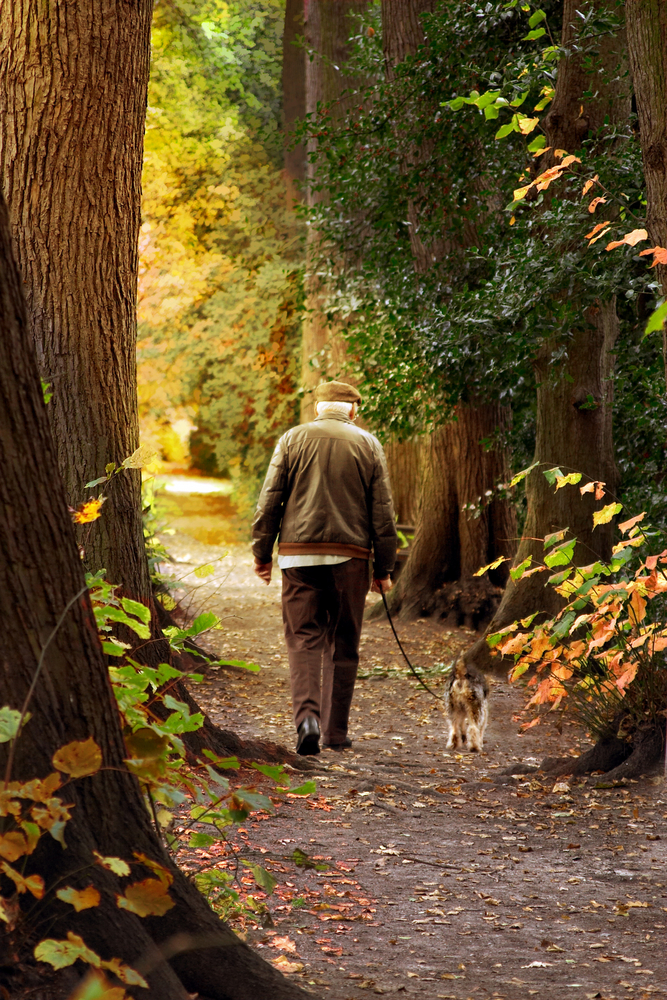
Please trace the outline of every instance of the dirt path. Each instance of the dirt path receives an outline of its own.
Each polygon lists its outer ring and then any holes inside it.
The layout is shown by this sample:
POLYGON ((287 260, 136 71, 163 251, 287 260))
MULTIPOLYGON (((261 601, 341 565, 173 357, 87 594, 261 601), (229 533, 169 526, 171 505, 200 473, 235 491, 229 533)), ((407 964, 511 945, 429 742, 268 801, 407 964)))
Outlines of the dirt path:
MULTIPOLYGON (((484 754, 447 753, 444 722, 437 704, 406 677, 386 623, 376 621, 365 628, 361 673, 352 714, 352 751, 322 753, 317 798, 290 798, 272 815, 248 820, 238 835, 246 858, 261 862, 279 881, 267 903, 275 926, 264 928, 245 921, 246 940, 318 996, 346 1000, 393 993, 445 1000, 543 998, 667 998, 667 872, 665 868, 667 796, 663 778, 653 778, 618 789, 593 788, 583 782, 559 791, 539 776, 502 776, 512 763, 538 764, 546 755, 577 753, 583 742, 575 726, 565 726, 562 736, 542 725, 520 737, 512 717, 522 705, 522 693, 495 679, 491 692, 491 718, 484 754)), ((178 595, 191 610, 214 609, 225 627, 208 644, 226 657, 256 661, 264 668, 258 675, 216 670, 192 688, 215 722, 245 735, 262 736, 293 746, 287 663, 282 638, 279 579, 266 588, 253 575, 247 546, 216 549, 179 532, 164 539, 176 561, 170 571, 182 581, 178 595), (199 581, 192 572, 196 566, 215 560, 215 574, 199 581)), ((407 649, 423 667, 450 662, 457 650, 470 642, 470 635, 427 620, 400 627, 407 649)), ((186 867, 231 866, 225 855, 184 849, 181 860, 186 867)), ((430 683, 442 688, 441 674, 430 672, 430 683)), ((258 897, 249 877, 242 887, 258 897)))

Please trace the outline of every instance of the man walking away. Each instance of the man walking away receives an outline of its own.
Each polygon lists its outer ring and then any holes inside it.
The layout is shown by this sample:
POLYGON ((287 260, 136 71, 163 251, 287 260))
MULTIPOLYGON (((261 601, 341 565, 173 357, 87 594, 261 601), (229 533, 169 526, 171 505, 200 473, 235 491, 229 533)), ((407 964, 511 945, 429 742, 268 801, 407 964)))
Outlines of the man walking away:
POLYGON ((396 553, 397 536, 386 462, 379 440, 353 423, 361 396, 354 386, 332 380, 317 387, 314 392, 317 414, 315 421, 293 428, 279 439, 261 492, 253 525, 253 550, 256 574, 268 584, 271 578, 273 546, 279 534, 278 563, 283 576, 282 596, 283 618, 289 659, 294 720, 298 733, 296 752, 304 756, 320 753, 320 734, 325 747, 338 751, 349 747, 348 722, 359 658, 359 643, 366 595, 369 589, 369 558, 374 558, 372 591, 389 592, 396 553))

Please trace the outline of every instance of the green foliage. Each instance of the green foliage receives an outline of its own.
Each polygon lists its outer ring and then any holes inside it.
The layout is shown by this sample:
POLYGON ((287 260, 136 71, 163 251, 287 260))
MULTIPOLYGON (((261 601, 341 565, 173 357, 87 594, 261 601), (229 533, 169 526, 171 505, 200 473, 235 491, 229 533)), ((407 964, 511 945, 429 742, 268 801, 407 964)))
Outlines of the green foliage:
MULTIPOLYGON (((512 572, 515 580, 533 572, 546 572, 560 565, 567 568, 548 577, 547 584, 560 596, 563 607, 554 617, 536 622, 537 616, 512 624, 487 638, 493 653, 515 658, 510 680, 524 678, 531 696, 525 707, 538 713, 521 728, 530 728, 559 707, 574 714, 597 737, 619 736, 630 741, 637 731, 647 726, 663 727, 667 703, 667 674, 664 652, 667 647, 665 620, 667 585, 667 550, 648 554, 660 535, 643 524, 644 513, 618 525, 623 538, 615 545, 610 563, 597 561, 587 566, 576 566, 573 561, 576 538, 560 541, 561 531, 544 539, 545 557, 543 563, 529 569, 530 557, 512 572)), ((612 502, 593 514, 594 524, 607 523, 623 505, 612 502)))
MULTIPOLYGON (((364 415, 381 434, 410 435, 447 418, 456 402, 494 397, 514 406, 511 442, 521 463, 531 454, 534 434, 534 358, 548 359, 548 380, 566 378, 572 333, 586 324, 586 310, 616 295, 622 332, 617 342, 614 399, 617 460, 623 474, 623 498, 664 522, 663 488, 665 403, 658 338, 641 339, 660 287, 633 245, 608 253, 605 240, 589 242, 584 238, 596 221, 589 205, 594 195, 606 198, 603 232, 618 238, 644 223, 645 201, 641 153, 634 117, 620 126, 604 125, 598 134, 584 137, 573 161, 563 156, 550 178, 540 178, 540 155, 546 148, 543 120, 552 99, 559 58, 562 4, 445 1, 424 18, 429 48, 405 60, 388 83, 373 56, 378 37, 356 36, 357 56, 376 76, 342 125, 323 108, 303 125, 299 136, 316 140, 316 188, 326 193, 307 214, 321 236, 315 268, 327 280, 329 316, 345 327, 349 352, 367 402, 364 415), (430 266, 415 273, 414 236, 432 253, 430 266)), ((579 46, 591 67, 610 34, 618 31, 621 9, 598 11, 585 3, 577 15, 579 46)))

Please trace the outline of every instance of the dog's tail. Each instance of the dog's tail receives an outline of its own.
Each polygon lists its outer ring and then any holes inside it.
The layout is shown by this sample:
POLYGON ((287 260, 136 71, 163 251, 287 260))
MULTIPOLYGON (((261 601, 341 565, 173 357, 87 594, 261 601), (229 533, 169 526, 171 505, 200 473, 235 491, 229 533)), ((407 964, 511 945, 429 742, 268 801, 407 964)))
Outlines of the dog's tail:
POLYGON ((455 679, 460 680, 465 680, 467 673, 467 666, 463 656, 460 656, 456 662, 454 666, 453 673, 455 679))

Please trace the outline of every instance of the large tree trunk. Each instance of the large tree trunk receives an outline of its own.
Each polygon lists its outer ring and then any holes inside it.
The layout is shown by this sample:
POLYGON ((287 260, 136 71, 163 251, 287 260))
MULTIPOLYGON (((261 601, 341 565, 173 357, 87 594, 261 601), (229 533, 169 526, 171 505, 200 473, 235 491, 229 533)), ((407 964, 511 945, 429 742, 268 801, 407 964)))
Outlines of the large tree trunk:
MULTIPOLYGON (((349 39, 356 27, 351 15, 364 13, 368 6, 368 0, 308 0, 306 23, 306 38, 309 49, 316 54, 306 62, 306 113, 317 116, 318 104, 336 103, 330 112, 336 119, 343 118, 355 101, 353 93, 364 81, 345 74, 345 64, 349 57, 349 39)), ((345 342, 338 331, 328 323, 325 310, 326 284, 313 268, 318 252, 318 235, 311 225, 308 234, 308 254, 310 275, 307 279, 307 309, 303 324, 301 384, 305 390, 301 408, 301 422, 312 420, 315 414, 311 391, 326 377, 346 376, 345 342)), ((317 167, 313 159, 317 148, 316 139, 308 143, 309 161, 305 169, 308 183, 307 204, 312 207, 327 195, 312 189, 317 167)))
POLYGON ((508 476, 507 456, 503 445, 485 451, 481 439, 504 435, 507 408, 493 404, 457 407, 456 419, 431 434, 424 474, 416 533, 409 558, 390 597, 391 609, 406 618, 435 613, 447 617, 449 623, 476 629, 485 623, 497 607, 508 574, 504 563, 489 578, 475 578, 473 574, 482 566, 514 551, 515 522, 513 508, 500 499, 484 506, 486 489, 508 476), (472 512, 467 505, 479 507, 472 512))
MULTIPOLYGON (((107 463, 120 463, 138 448, 136 376, 136 299, 143 140, 150 53, 152 0, 137 0, 132 4, 102 0, 52 0, 47 9, 35 0, 3 4, 0 13, 0 76, 3 80, 0 120, 0 173, 11 217, 15 251, 23 277, 41 375, 52 387, 49 417, 68 503, 73 507, 89 495, 85 483, 103 475, 107 463)), ((82 531, 87 568, 106 568, 109 579, 142 601, 151 595, 144 549, 140 496, 141 472, 129 470, 113 480, 102 518, 82 531)))
MULTIPOLYGON (((43 656, 43 668, 29 705, 30 717, 17 740, 12 779, 44 778, 53 771, 51 757, 63 744, 92 737, 102 749, 104 766, 97 774, 68 784, 65 801, 74 805, 66 831, 67 850, 45 832, 33 854, 25 858, 24 875, 40 874, 49 890, 61 879, 79 889, 93 883, 103 892, 100 905, 79 915, 48 891, 37 911, 29 894, 18 898, 25 911, 31 909, 30 926, 47 929, 46 936, 65 937, 68 930, 80 934, 89 946, 107 960, 115 957, 145 969, 153 994, 161 1000, 186 1000, 194 991, 211 1000, 252 1000, 263 995, 287 999, 305 995, 254 953, 212 913, 202 896, 166 855, 154 831, 137 782, 124 765, 125 747, 66 503, 29 333, 19 274, 12 259, 7 209, 0 195, 0 459, 3 471, 0 481, 0 616, 12 626, 5 629, 0 677, 0 704, 21 709, 34 678, 38 660, 43 656), (169 868, 174 878, 170 893, 176 905, 164 916, 142 919, 115 906, 119 879, 94 863, 93 850, 135 863, 137 851, 169 868), (162 947, 186 948, 166 961, 161 954, 162 947), (57 632, 52 630, 72 598, 76 598, 57 632)), ((6 769, 9 744, 1 744, 0 767, 6 769)), ((13 996, 21 984, 13 983, 13 996)))
POLYGON ((299 186, 306 178, 306 149, 302 143, 291 147, 290 133, 297 121, 305 118, 306 110, 306 52, 304 46, 299 44, 297 39, 302 38, 305 32, 304 13, 304 0, 286 0, 283 40, 282 91, 283 95, 283 115, 286 147, 284 154, 284 169, 289 205, 302 198, 299 186))
MULTIPOLYGON (((143 141, 149 67, 152 0, 81 0, 75 6, 66 0, 54 0, 45 8, 35 0, 0 5, 0 170, 4 194, 9 206, 16 256, 23 276, 31 327, 42 378, 52 384, 53 396, 48 409, 59 467, 70 507, 90 495, 84 484, 103 475, 107 463, 120 464, 139 444, 136 379, 136 305, 143 141)), ((153 638, 134 654, 146 662, 168 661, 170 653, 159 626, 146 557, 141 512, 141 474, 136 468, 114 476, 100 518, 79 531, 86 569, 106 571, 106 578, 129 596, 153 608, 153 638)), ((185 736, 190 750, 197 753, 205 746, 222 754, 301 760, 275 747, 252 743, 243 748, 234 734, 217 729, 207 717, 203 731, 185 736)), ((178 684, 177 696, 195 706, 184 685, 178 684)))
MULTIPOLYGON (((447 617, 449 622, 478 628, 486 624, 498 605, 507 570, 502 567, 493 573, 493 579, 473 577, 473 572, 500 555, 513 555, 516 524, 513 508, 504 500, 496 500, 477 517, 463 505, 476 504, 507 475, 509 463, 502 432, 510 418, 509 408, 494 404, 478 406, 459 405, 456 419, 436 432, 424 446, 424 468, 415 539, 390 601, 391 608, 405 618, 434 613, 447 617), (482 440, 499 432, 497 444, 491 451, 486 451, 482 440)), ((433 0, 382 0, 383 45, 387 78, 391 81, 397 78, 396 67, 426 44, 422 16, 434 10, 433 0)), ((411 244, 416 274, 423 274, 462 248, 461 239, 453 240, 447 231, 425 240, 420 230, 421 215, 427 211, 429 188, 418 181, 408 202, 411 244)), ((428 139, 407 151, 401 170, 415 177, 434 166, 435 144, 428 139)), ((408 103, 406 114, 420 114, 419 98, 408 103)), ((472 232, 463 241, 475 242, 472 232)))
MULTIPOLYGON (((639 122, 647 202, 647 229, 653 244, 667 248, 667 5, 661 0, 626 0, 625 10, 628 52, 639 122)), ((667 294, 667 267, 659 264, 658 271, 663 289, 663 294, 667 294)), ((665 368, 665 378, 667 383, 667 323, 663 327, 663 353, 665 368)))
MULTIPOLYGON (((542 464, 527 479, 528 517, 515 562, 519 563, 530 555, 541 563, 544 553, 542 540, 549 533, 563 529, 579 540, 573 557, 579 566, 610 557, 613 532, 612 524, 593 529, 592 511, 602 505, 590 494, 582 497, 577 486, 568 486, 555 492, 543 475, 543 468, 560 467, 563 472, 582 472, 585 479, 605 482, 612 493, 617 480, 612 438, 612 374, 614 362, 613 349, 619 330, 615 298, 589 309, 567 343, 567 357, 560 365, 551 361, 556 344, 546 341, 534 362, 537 388, 537 406, 535 460, 542 464)), ((564 5, 562 43, 568 53, 559 64, 554 102, 545 122, 547 146, 575 153, 589 134, 595 134, 607 121, 611 127, 628 119, 631 99, 623 71, 625 56, 625 32, 602 38, 596 61, 578 51, 576 44, 577 0, 566 0, 564 5), (584 95, 594 91, 594 100, 584 95)), ((546 574, 538 573, 507 586, 500 606, 487 631, 491 632, 535 612, 553 613, 560 607, 558 595, 545 583, 546 574)), ((492 658, 485 639, 478 641, 465 656, 479 667, 505 669, 505 662, 492 658)), ((540 159, 539 171, 556 162, 550 152, 540 159)), ((601 13, 610 6, 610 0, 597 0, 595 5, 601 13)))

